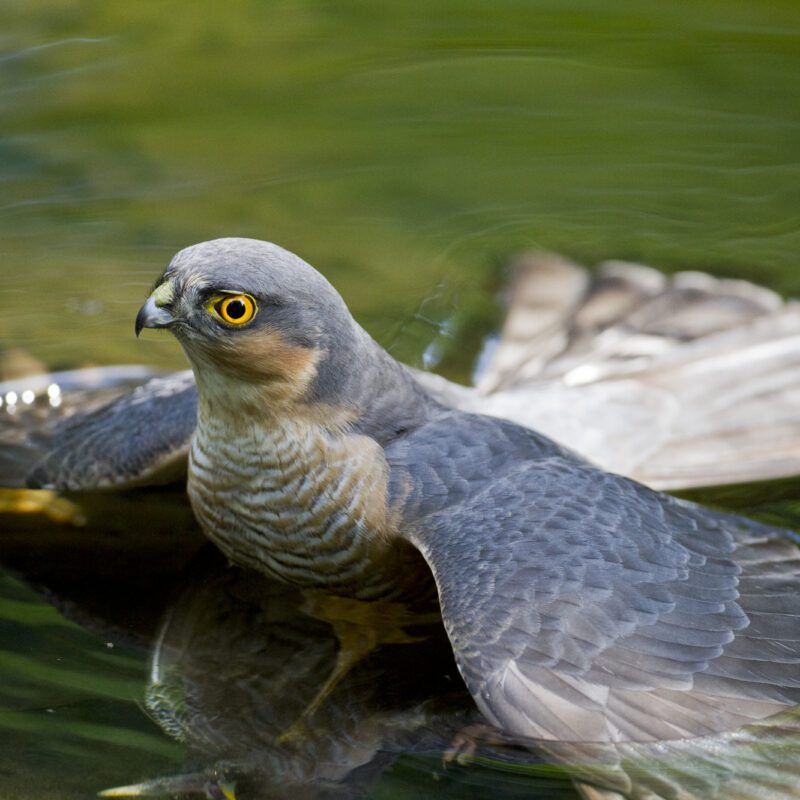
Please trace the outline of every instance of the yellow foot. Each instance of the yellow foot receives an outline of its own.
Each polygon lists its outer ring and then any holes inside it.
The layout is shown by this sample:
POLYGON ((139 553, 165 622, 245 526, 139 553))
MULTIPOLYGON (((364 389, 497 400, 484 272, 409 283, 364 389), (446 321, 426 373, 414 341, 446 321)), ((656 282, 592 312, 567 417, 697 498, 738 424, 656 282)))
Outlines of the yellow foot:
POLYGON ((299 744, 303 739, 310 738, 311 733, 307 724, 308 711, 306 710, 301 717, 297 720, 285 731, 274 740, 276 744, 283 747, 299 744))
POLYGON ((339 641, 339 650, 333 671, 311 702, 293 725, 276 739, 276 743, 283 745, 294 743, 306 736, 309 730, 308 723, 336 687, 357 663, 383 644, 400 644, 420 641, 421 637, 409 635, 403 628, 414 625, 427 625, 441 620, 439 612, 422 614, 411 612, 406 604, 395 602, 368 602, 322 594, 317 592, 307 592, 302 610, 310 616, 328 622, 333 628, 339 641))
POLYGON ((421 637, 408 634, 406 628, 414 626, 422 626, 440 622, 441 616, 439 610, 424 612, 415 611, 408 604, 394 601, 366 601, 330 595, 315 591, 305 591, 305 601, 300 609, 308 615, 331 624, 340 640, 344 637, 355 638, 362 637, 373 643, 370 650, 380 644, 412 643, 420 641, 421 637))
POLYGON ((356 623, 347 622, 340 619, 332 623, 339 640, 339 650, 333 671, 302 714, 289 729, 276 739, 277 744, 284 745, 296 742, 308 734, 308 723, 335 688, 354 666, 376 648, 380 642, 380 634, 377 629, 356 623))
POLYGON ((43 513, 54 522, 69 524, 75 526, 83 526, 86 522, 85 516, 78 505, 57 495, 53 490, 12 489, 0 488, 0 513, 25 514, 43 513))

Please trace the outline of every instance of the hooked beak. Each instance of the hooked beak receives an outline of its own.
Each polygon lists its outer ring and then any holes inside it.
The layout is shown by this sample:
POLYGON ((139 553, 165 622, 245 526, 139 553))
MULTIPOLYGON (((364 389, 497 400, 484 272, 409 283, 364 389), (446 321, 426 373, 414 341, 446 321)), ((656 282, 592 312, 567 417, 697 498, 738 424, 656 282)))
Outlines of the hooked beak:
POLYGON ((135 323, 135 331, 137 338, 143 328, 162 328, 171 326, 176 320, 165 306, 171 301, 172 297, 171 287, 167 284, 161 284, 150 296, 138 312, 135 323))

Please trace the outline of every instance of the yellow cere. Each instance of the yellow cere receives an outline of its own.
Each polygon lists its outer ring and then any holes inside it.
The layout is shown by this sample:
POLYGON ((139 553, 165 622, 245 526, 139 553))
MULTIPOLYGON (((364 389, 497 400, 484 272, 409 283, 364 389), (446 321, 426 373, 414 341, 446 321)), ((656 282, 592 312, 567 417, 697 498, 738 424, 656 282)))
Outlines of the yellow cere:
POLYGON ((172 303, 174 296, 174 288, 171 281, 166 281, 155 289, 152 295, 154 303, 157 307, 162 307, 172 303))
POLYGON ((256 302, 251 296, 244 294, 226 294, 214 298, 207 307, 209 311, 230 325, 238 326, 246 324, 252 320, 258 309, 256 302))

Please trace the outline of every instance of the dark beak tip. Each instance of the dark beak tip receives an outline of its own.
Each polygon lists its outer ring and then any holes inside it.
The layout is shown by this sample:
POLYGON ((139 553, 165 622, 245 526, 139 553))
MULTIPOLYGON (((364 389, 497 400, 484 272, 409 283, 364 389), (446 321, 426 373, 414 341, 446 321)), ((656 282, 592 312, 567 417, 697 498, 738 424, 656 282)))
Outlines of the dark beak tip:
POLYGON ((135 332, 136 338, 139 338, 140 334, 142 330, 145 326, 146 318, 146 312, 143 306, 139 311, 136 317, 135 324, 135 332))
POLYGON ((171 327, 176 320, 166 308, 157 306, 151 296, 140 309, 135 320, 135 331, 137 339, 143 328, 166 328, 171 327))

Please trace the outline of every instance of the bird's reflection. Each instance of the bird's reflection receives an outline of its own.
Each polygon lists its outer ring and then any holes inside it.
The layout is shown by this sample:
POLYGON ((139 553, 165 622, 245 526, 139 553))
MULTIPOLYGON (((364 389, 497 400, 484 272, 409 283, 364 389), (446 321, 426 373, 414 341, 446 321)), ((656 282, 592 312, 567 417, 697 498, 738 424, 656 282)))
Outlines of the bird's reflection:
MULTIPOLYGON (((303 593, 255 574, 222 566, 206 555, 194 567, 186 586, 165 614, 154 652, 146 707, 166 731, 187 743, 190 761, 201 768, 193 775, 184 776, 184 789, 201 790, 211 797, 259 798, 359 797, 403 754, 428 754, 435 769, 441 769, 441 757, 460 731, 479 723, 481 718, 459 676, 442 625, 428 622, 409 627, 410 643, 382 645, 355 665, 333 689, 299 733, 288 740, 282 735, 296 723, 335 667, 339 643, 331 625, 307 614, 303 593)), ((536 761, 526 750, 481 743, 475 755, 519 765, 536 761)), ((160 785, 156 782, 140 789, 154 792, 160 785)), ((176 790, 174 780, 162 788, 176 790)))
POLYGON ((309 613, 308 599, 299 591, 255 573, 230 567, 213 547, 203 542, 182 494, 165 490, 81 495, 79 507, 88 524, 81 528, 65 528, 46 513, 2 516, 2 564, 43 588, 62 611, 87 627, 117 632, 119 641, 147 643, 153 657, 145 708, 168 734, 186 744, 185 770, 105 792, 108 797, 140 796, 236 800, 377 797, 575 799, 575 788, 587 800, 711 800, 786 800, 799 796, 795 768, 800 751, 800 722, 795 711, 723 736, 653 744, 577 746, 502 741, 487 730, 459 675, 443 627, 422 615, 419 624, 407 624, 405 643, 381 645, 356 664, 333 689, 295 737, 282 736, 295 725, 335 668, 340 644, 332 625, 309 613), (443 754, 459 742, 454 763, 443 764, 443 754), (464 752, 472 756, 467 767, 456 763, 464 752))
MULTIPOLYGON (((585 798, 781 798, 798 797, 793 763, 800 751, 800 723, 795 712, 727 735, 658 744, 592 745, 549 745, 504 741, 488 730, 460 678, 443 627, 429 622, 410 628, 414 642, 381 646, 360 662, 333 689, 299 735, 286 742, 282 734, 296 722, 335 667, 339 643, 331 626, 307 614, 303 593, 253 573, 225 567, 207 555, 194 564, 187 585, 167 611, 154 652, 146 706, 166 731, 185 742, 197 771, 182 776, 184 790, 200 791, 213 799, 362 797, 404 754, 429 757, 411 782, 436 797, 435 778, 448 775, 441 757, 470 730, 479 733, 470 743, 470 767, 455 770, 464 797, 570 796, 567 774, 585 798), (556 772, 546 781, 547 765, 564 767, 560 782, 556 772), (475 778, 492 786, 476 793, 475 778)), ((146 786, 151 793, 167 787, 157 781, 146 786)))

